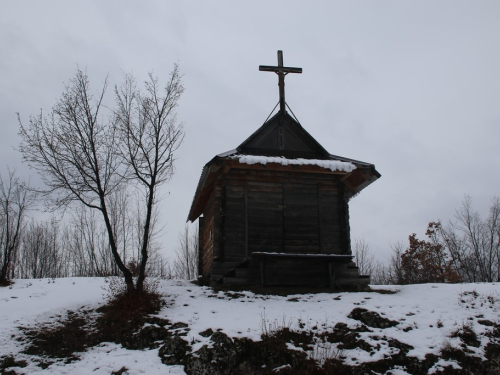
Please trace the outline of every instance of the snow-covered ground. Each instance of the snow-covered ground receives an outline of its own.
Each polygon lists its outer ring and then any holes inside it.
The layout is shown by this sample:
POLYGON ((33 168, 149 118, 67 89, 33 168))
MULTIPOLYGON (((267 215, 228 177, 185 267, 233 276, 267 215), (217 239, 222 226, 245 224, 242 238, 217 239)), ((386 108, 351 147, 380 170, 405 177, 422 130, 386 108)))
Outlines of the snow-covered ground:
MULTIPOLYGON (((258 295, 248 292, 213 292, 210 288, 198 286, 186 281, 161 280, 159 288, 168 304, 157 315, 173 322, 182 322, 189 325, 190 330, 186 339, 194 343, 193 350, 197 350, 209 340, 199 334, 207 329, 220 330, 231 337, 246 337, 260 341, 264 323, 269 328, 287 326, 293 329, 318 327, 319 330, 328 330, 341 321, 351 327, 359 326, 360 322, 347 317, 354 308, 359 307, 375 312, 386 318, 400 322, 396 327, 381 329, 371 328, 372 332, 360 332, 361 338, 373 346, 377 344, 375 336, 394 338, 415 348, 407 354, 422 359, 428 353, 438 354, 445 343, 459 346, 459 338, 449 338, 450 334, 465 325, 470 325, 479 336, 483 344, 476 350, 479 357, 487 338, 481 335, 492 328, 477 322, 487 320, 496 323, 500 323, 500 283, 456 284, 430 284, 403 286, 374 286, 373 289, 394 290, 395 294, 383 294, 370 292, 356 293, 327 293, 280 296, 258 295)), ((105 303, 104 279, 94 278, 65 278, 67 279, 18 280, 10 287, 0 288, 0 356, 13 355, 17 358, 28 360, 28 366, 14 371, 27 374, 109 374, 124 367, 128 369, 127 374, 184 374, 182 366, 167 366, 161 363, 157 349, 140 351, 127 350, 116 344, 103 344, 80 354, 80 360, 69 364, 55 363, 44 370, 34 365, 26 355, 19 354, 24 344, 14 339, 20 335, 19 326, 31 326, 57 319, 57 315, 64 315, 67 310, 76 310, 83 307, 93 309, 105 303)), ((346 364, 354 364, 380 359, 393 348, 383 346, 374 355, 360 349, 347 350, 346 364)))

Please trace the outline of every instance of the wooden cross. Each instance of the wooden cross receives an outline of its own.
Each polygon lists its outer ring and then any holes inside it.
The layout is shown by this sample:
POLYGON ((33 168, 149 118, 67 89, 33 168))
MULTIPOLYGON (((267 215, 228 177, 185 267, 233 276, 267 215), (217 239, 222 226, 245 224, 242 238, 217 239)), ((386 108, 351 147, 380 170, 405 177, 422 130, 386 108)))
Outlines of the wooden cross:
POLYGON ((302 68, 288 67, 283 67, 283 54, 281 50, 277 51, 278 57, 278 66, 269 66, 259 65, 259 71, 267 71, 274 72, 278 75, 279 79, 279 84, 280 106, 280 110, 282 117, 285 113, 285 92, 284 87, 285 85, 284 80, 285 76, 289 73, 302 73, 302 68))

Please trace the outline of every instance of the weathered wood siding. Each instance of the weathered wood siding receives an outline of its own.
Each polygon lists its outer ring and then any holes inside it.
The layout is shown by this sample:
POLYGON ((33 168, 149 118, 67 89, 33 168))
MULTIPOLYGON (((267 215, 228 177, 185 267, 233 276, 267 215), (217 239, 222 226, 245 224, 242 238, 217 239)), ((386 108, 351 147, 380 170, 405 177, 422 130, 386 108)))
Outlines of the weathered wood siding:
POLYGON ((248 227, 248 250, 250 254, 257 251, 276 252, 283 252, 284 235, 283 200, 283 188, 281 183, 252 181, 247 183, 247 192, 248 196, 247 203, 248 227))
POLYGON ((208 202, 203 214, 203 218, 200 218, 199 227, 199 235, 201 238, 201 247, 199 263, 199 272, 205 277, 209 277, 211 273, 211 269, 214 256, 213 247, 214 221, 214 195, 212 192, 212 195, 208 202))
POLYGON ((342 248, 342 240, 341 223, 346 219, 342 217, 341 202, 343 201, 343 197, 339 195, 338 181, 334 181, 328 184, 322 183, 318 186, 320 198, 320 203, 322 236, 321 240, 322 244, 322 253, 331 254, 339 254, 346 253, 346 250, 342 248))
POLYGON ((204 271, 203 272, 204 266, 203 267, 204 253, 204 245, 205 247, 204 239, 205 217, 201 215, 198 219, 198 227, 199 225, 198 232, 198 252, 199 250, 198 257, 198 275, 203 275, 204 271))
POLYGON ((250 253, 257 252, 314 253, 342 254, 350 252, 349 244, 348 205, 338 176, 326 174, 309 174, 260 170, 231 169, 223 179, 220 206, 222 212, 221 219, 221 250, 224 261, 237 262, 245 259, 250 253))
POLYGON ((224 254, 224 238, 223 233, 224 219, 223 212, 224 208, 222 204, 222 188, 219 181, 214 187, 213 218, 213 261, 222 261, 224 254))
POLYGON ((288 183, 283 183, 284 201, 284 253, 320 253, 320 236, 318 196, 318 189, 317 184, 311 183, 306 184, 288 183))
POLYGON ((224 242, 224 261, 234 262, 241 261, 245 256, 245 185, 229 184, 224 187, 224 199, 225 203, 224 212, 224 226, 223 230, 224 242))

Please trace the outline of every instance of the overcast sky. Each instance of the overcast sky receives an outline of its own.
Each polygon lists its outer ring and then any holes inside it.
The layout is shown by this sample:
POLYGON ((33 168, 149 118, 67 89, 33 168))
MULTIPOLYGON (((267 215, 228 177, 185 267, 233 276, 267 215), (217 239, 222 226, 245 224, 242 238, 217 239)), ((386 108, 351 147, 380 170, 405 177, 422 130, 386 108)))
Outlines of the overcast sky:
POLYGON ((235 148, 262 124, 278 100, 277 76, 257 70, 259 65, 276 65, 276 50, 283 49, 285 66, 303 67, 303 73, 286 76, 286 100, 302 124, 330 153, 375 164, 382 177, 351 201, 351 237, 365 239, 381 261, 388 257, 391 244, 406 240, 413 231, 422 236, 429 220, 451 220, 465 193, 470 195, 477 209, 486 216, 491 197, 500 196, 500 1, 250 1, 25 1, 3 1, 0 20, 0 172, 4 174, 8 165, 27 178, 30 173, 15 148, 19 144, 17 111, 25 122, 31 114, 50 110, 78 66, 86 69, 96 92, 108 74, 112 84, 121 82, 124 72, 131 72, 142 82, 150 70, 166 81, 175 61, 179 62, 186 88, 177 116, 185 123, 186 138, 179 152, 176 175, 164 190, 170 194, 161 203, 162 217, 167 229, 164 239, 165 253, 171 254, 185 222, 203 165, 217 154, 235 148))

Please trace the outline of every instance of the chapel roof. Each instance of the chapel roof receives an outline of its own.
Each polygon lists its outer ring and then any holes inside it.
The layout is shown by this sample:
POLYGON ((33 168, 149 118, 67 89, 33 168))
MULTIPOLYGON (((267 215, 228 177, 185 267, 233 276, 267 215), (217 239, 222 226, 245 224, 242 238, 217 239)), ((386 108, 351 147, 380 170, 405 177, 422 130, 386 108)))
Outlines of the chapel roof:
POLYGON ((201 215, 208 198, 208 194, 211 190, 216 176, 220 170, 221 162, 237 161, 242 164, 248 164, 293 165, 307 165, 339 174, 345 174, 344 181, 351 190, 353 195, 358 193, 381 176, 373 164, 348 158, 330 154, 302 127, 298 121, 286 113, 284 119, 280 120, 280 113, 278 112, 235 149, 217 155, 208 162, 203 168, 188 217, 188 221, 194 221, 201 215), (279 137, 281 131, 284 141, 280 146, 279 137))
POLYGON ((195 221, 202 213, 207 203, 217 177, 225 170, 235 167, 252 169, 252 164, 260 164, 270 169, 277 170, 282 170, 290 165, 294 166, 294 171, 299 171, 303 173, 328 173, 343 174, 342 180, 349 190, 352 197, 381 176, 376 170, 373 164, 330 154, 323 146, 304 129, 297 119, 293 117, 286 111, 287 105, 285 101, 285 76, 291 73, 302 73, 302 68, 288 67, 283 66, 283 56, 282 51, 278 51, 278 66, 259 66, 259 71, 273 72, 278 75, 279 83, 279 111, 269 119, 242 143, 235 149, 215 156, 203 168, 188 217, 188 221, 195 221))

